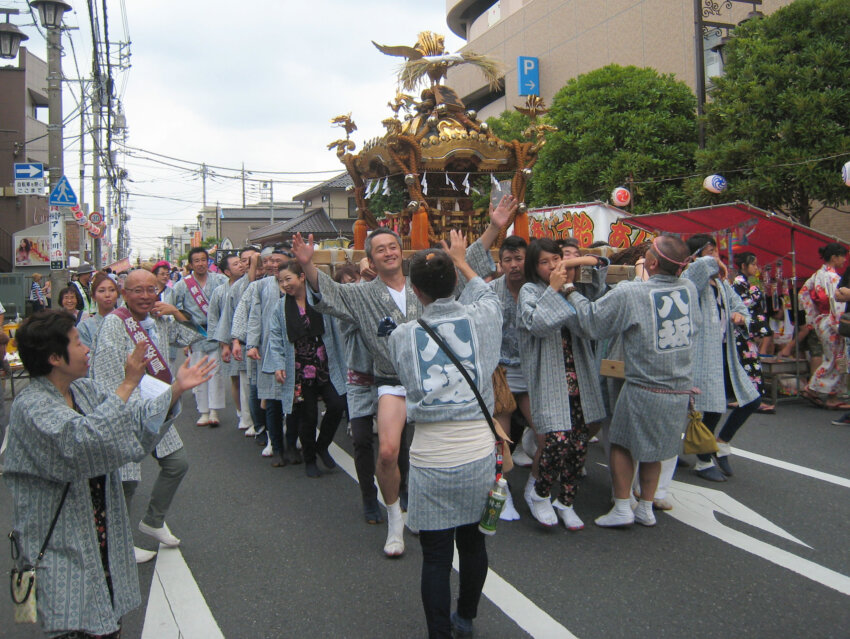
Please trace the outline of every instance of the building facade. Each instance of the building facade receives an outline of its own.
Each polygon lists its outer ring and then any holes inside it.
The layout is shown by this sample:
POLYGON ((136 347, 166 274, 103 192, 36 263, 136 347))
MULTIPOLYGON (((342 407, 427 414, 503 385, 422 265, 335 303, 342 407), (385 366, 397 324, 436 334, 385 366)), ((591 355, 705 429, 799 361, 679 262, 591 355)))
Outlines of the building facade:
POLYGON ((353 223, 357 217, 356 203, 353 193, 348 191, 349 186, 353 187, 353 182, 347 173, 340 174, 294 196, 293 200, 301 202, 306 212, 316 209, 322 209, 335 226, 341 229, 346 229, 349 234, 353 223))
MULTIPOLYGON (((540 96, 550 105, 555 93, 571 78, 610 64, 650 67, 662 73, 671 73, 696 91, 697 85, 695 46, 695 9, 705 22, 738 24, 755 8, 768 15, 792 0, 761 0, 757 2, 698 0, 446 0, 447 24, 453 32, 468 42, 462 50, 495 57, 506 65, 503 90, 491 91, 479 72, 466 64, 450 69, 447 82, 470 108, 476 108, 484 119, 525 103, 525 97, 519 95, 518 56, 538 58, 540 96)), ((725 33, 724 29, 706 27, 703 32, 704 40, 706 79, 723 71, 720 55, 711 49, 725 33)))
POLYGON ((47 117, 47 64, 21 46, 19 51, 18 64, 0 67, 0 271, 10 271, 15 263, 15 259, 12 235, 25 228, 38 226, 47 223, 48 206, 46 197, 33 195, 15 196, 14 177, 14 164, 29 162, 48 163, 47 126, 38 116, 47 117))

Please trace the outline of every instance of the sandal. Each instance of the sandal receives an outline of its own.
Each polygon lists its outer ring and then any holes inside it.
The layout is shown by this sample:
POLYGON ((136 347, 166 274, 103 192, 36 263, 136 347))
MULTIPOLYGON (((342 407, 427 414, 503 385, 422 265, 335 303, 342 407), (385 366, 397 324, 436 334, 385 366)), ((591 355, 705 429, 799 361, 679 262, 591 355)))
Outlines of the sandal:
POLYGON ((775 406, 765 404, 761 404, 757 409, 756 412, 762 414, 775 414, 776 412, 775 406))
POLYGON ((805 390, 801 392, 800 396, 819 408, 825 408, 827 407, 826 403, 821 398, 811 391, 805 390))
POLYGON ((839 402, 834 404, 826 403, 825 402, 824 407, 829 410, 846 411, 850 410, 850 404, 843 402, 839 402))

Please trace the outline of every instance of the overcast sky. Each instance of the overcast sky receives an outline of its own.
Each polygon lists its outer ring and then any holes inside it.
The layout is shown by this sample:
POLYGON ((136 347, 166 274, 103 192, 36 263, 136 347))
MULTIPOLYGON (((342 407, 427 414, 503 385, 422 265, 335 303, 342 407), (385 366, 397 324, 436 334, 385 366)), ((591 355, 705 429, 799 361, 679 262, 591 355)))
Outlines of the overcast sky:
MULTIPOLYGON (((371 43, 414 45, 418 31, 429 30, 445 34, 447 49, 454 52, 464 43, 445 26, 445 0, 339 0, 226 2, 219 0, 107 0, 110 41, 126 40, 124 17, 131 44, 131 68, 121 73, 118 85, 127 117, 129 146, 192 162, 259 171, 343 171, 343 167, 325 145, 345 134, 328 123, 333 116, 351 111, 359 130, 351 136, 360 148, 364 140, 384 133, 380 120, 391 115, 386 103, 394 96, 397 59, 384 56, 371 43)), ((129 173, 131 247, 145 258, 163 244, 159 238, 168 234, 169 225, 196 221, 202 194, 201 179, 191 165, 158 158, 186 169, 157 164, 140 152, 122 162, 129 173)), ((66 16, 66 24, 80 29, 71 31, 81 74, 90 74, 91 44, 86 0, 65 0, 76 9, 66 16)), ((225 177, 234 173, 213 168, 214 175, 207 180, 207 204, 242 206, 241 181, 225 177)), ((78 184, 79 140, 79 118, 66 124, 66 172, 75 188, 78 184)), ((311 186, 309 182, 289 184, 285 180, 324 180, 335 173, 310 176, 275 176, 275 201, 285 200, 311 186)), ((44 57, 44 40, 23 15, 13 19, 31 38, 24 46, 44 57)), ((63 68, 66 77, 77 77, 74 59, 66 38, 63 68)), ((66 92, 64 109, 66 116, 75 108, 75 98, 66 92)), ((249 184, 248 203, 259 201, 258 185, 249 184)), ((23 0, 5 0, 2 5, 27 9, 23 0)), ((79 95, 79 86, 69 82, 69 89, 79 95)))

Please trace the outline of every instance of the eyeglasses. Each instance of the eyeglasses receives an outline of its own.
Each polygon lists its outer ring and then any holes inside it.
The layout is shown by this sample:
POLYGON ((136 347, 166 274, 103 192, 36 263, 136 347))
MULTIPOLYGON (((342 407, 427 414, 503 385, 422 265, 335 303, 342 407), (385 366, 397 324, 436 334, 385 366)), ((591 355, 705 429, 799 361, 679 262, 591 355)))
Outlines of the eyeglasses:
POLYGON ((152 295, 157 295, 157 288, 152 286, 150 287, 138 287, 124 290, 135 295, 141 295, 145 294, 152 295))

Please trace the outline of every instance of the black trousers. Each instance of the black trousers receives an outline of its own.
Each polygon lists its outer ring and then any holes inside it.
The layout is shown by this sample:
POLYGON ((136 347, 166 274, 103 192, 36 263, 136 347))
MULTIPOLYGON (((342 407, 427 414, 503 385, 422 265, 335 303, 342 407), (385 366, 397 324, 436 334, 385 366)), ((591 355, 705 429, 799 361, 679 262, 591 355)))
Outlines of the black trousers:
POLYGON ((478 605, 488 569, 488 560, 484 534, 480 532, 477 522, 455 528, 430 531, 421 530, 419 536, 423 557, 421 580, 421 595, 430 639, 452 637, 450 618, 451 606, 450 574, 452 569, 453 548, 456 542, 459 556, 459 592, 457 610, 459 616, 470 620, 476 618, 478 605))
POLYGON ((299 426, 298 432, 302 447, 302 453, 305 463, 316 462, 316 450, 326 450, 332 442, 345 408, 345 399, 338 394, 332 383, 328 382, 320 385, 302 385, 302 401, 293 405, 293 417, 297 422, 299 426), (318 400, 320 396, 323 400, 325 405, 325 413, 320 424, 318 440, 316 434, 316 428, 318 420, 318 400))

